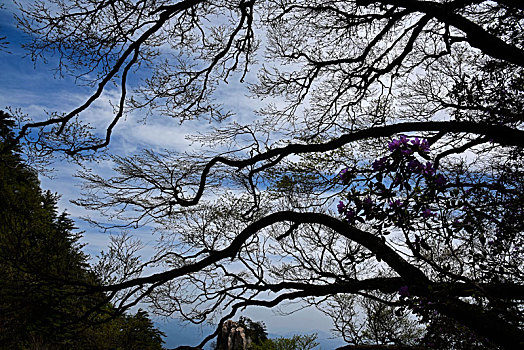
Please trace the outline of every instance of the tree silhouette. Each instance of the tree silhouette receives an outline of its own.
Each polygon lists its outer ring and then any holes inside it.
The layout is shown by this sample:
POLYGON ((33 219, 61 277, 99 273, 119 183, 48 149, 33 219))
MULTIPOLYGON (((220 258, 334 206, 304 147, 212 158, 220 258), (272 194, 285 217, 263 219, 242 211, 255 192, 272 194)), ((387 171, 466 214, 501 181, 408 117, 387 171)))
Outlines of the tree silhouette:
POLYGON ((477 337, 472 341, 512 349, 524 343, 522 324, 522 226, 523 204, 522 177, 524 61, 523 34, 524 8, 518 0, 421 1, 417 0, 295 1, 104 1, 100 2, 55 0, 21 8, 20 23, 33 36, 28 48, 34 57, 56 54, 60 57, 59 73, 72 74, 94 88, 91 96, 73 111, 22 125, 15 138, 51 152, 63 152, 76 157, 89 156, 109 144, 113 130, 126 112, 158 113, 184 121, 199 118, 218 123, 212 133, 194 136, 207 150, 187 153, 146 151, 131 157, 114 156, 116 176, 108 179, 85 171, 87 195, 77 204, 106 212, 124 228, 153 223, 163 232, 158 253, 151 262, 135 263, 132 245, 114 242, 111 255, 127 259, 105 259, 106 285, 91 290, 110 292, 117 308, 124 310, 146 300, 168 315, 177 313, 197 324, 217 315, 222 322, 242 308, 254 305, 270 307, 299 298, 320 307, 340 294, 356 294, 388 302, 387 294, 396 307, 408 309, 430 323, 435 312, 469 329, 477 337), (249 86, 252 97, 274 101, 259 111, 252 122, 241 125, 219 101, 220 88, 233 79, 243 82, 251 68, 258 68, 258 80, 249 86), (114 116, 101 135, 87 131, 83 114, 113 82, 121 89, 114 116), (164 271, 148 275, 144 272, 149 263, 160 265, 164 271), (129 78, 140 70, 142 80, 130 91, 129 78))

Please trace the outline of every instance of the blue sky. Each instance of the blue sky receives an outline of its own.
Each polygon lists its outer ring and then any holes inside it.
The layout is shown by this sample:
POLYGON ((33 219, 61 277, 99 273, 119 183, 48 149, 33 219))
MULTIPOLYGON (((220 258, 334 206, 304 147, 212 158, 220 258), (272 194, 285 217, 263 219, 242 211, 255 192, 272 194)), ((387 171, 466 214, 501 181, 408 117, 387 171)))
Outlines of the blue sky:
MULTIPOLYGON (((19 45, 28 39, 16 27, 9 10, 13 7, 9 3, 6 9, 0 11, 0 36, 6 36, 10 44, 7 49, 11 52, 0 51, 0 63, 3 69, 0 78, 0 108, 10 108, 18 109, 36 119, 45 118, 47 112, 68 112, 83 102, 92 91, 90 88, 75 85, 74 80, 69 77, 60 78, 52 71, 54 58, 50 57, 48 66, 41 61, 33 62, 19 45)), ((108 152, 123 155, 130 155, 146 147, 158 150, 165 149, 180 151, 193 146, 184 136, 199 130, 204 130, 210 127, 206 122, 189 122, 181 125, 175 120, 154 116, 148 119, 147 124, 139 123, 140 115, 132 115, 117 126, 108 152)), ((109 234, 87 224, 81 217, 97 215, 74 205, 69 201, 80 197, 80 181, 73 175, 80 169, 76 165, 62 161, 54 163, 55 172, 50 177, 41 177, 42 187, 59 193, 62 197, 59 203, 60 207, 70 213, 79 228, 84 231, 85 251, 93 257, 107 246, 109 234)), ((321 338, 327 338, 331 326, 331 320, 315 309, 301 310, 290 316, 278 316, 273 311, 262 308, 254 308, 242 313, 254 320, 265 322, 271 334, 289 335, 295 333, 321 332, 321 338)), ((253 110, 260 106, 260 102, 249 99, 238 84, 230 83, 227 89, 221 92, 222 102, 226 105, 233 106, 237 120, 247 120, 253 117, 253 110)), ((159 321, 160 327, 168 333, 167 346, 172 347, 191 341, 197 341, 203 336, 197 327, 181 328, 177 322, 159 321)), ((112 109, 107 101, 118 99, 115 91, 109 91, 86 112, 86 116, 95 127, 100 126, 112 117, 112 109)), ((145 255, 151 252, 154 239, 151 234, 151 228, 146 227, 132 234, 139 236, 146 246, 145 255)), ((104 174, 110 173, 111 163, 104 161, 98 164, 89 164, 97 173, 104 174)), ((326 350, 331 345, 324 345, 326 350)))

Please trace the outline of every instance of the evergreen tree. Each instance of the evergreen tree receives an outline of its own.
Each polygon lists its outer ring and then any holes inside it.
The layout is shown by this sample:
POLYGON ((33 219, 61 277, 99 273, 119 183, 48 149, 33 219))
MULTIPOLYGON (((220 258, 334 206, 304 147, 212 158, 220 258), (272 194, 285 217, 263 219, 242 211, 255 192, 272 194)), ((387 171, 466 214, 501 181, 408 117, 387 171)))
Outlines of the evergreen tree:
POLYGON ((88 269, 87 256, 81 251, 80 234, 74 232, 74 223, 65 212, 60 214, 57 209, 58 196, 48 191, 42 191, 35 171, 23 161, 20 149, 13 141, 12 129, 13 124, 8 115, 0 111, 0 301, 0 347, 7 349, 45 348, 112 349, 162 349, 162 333, 154 328, 146 312, 140 311, 135 315, 114 316, 115 310, 111 305, 105 302, 103 294, 81 293, 80 286, 97 285, 97 277, 88 269), (88 312, 97 309, 97 305, 103 306, 104 312, 88 312), (112 320, 104 323, 104 318, 112 320))

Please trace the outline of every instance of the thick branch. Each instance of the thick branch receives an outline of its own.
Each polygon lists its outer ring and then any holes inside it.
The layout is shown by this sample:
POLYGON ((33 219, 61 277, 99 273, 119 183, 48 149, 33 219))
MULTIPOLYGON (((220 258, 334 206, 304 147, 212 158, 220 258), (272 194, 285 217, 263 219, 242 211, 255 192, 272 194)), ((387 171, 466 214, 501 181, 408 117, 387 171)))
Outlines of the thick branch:
POLYGON ((275 158, 282 158, 289 155, 296 154, 316 153, 332 151, 352 142, 372 138, 385 137, 404 132, 411 132, 438 131, 450 133, 463 133, 483 135, 502 145, 524 147, 524 131, 501 125, 496 125, 484 124, 467 121, 446 121, 444 122, 432 121, 426 122, 408 122, 370 128, 343 135, 328 142, 316 144, 293 144, 280 148, 276 148, 247 159, 241 160, 233 160, 221 156, 217 156, 207 163, 202 173, 198 191, 193 199, 187 200, 177 197, 173 200, 171 204, 177 204, 183 206, 191 206, 197 204, 203 194, 206 184, 207 177, 212 167, 219 163, 234 167, 241 169, 261 161, 269 160, 275 158))
MULTIPOLYGON (((146 284, 160 284, 184 275, 199 271, 222 259, 233 258, 238 254, 247 239, 267 227, 279 222, 287 221, 322 225, 331 229, 368 249, 390 266, 393 270, 399 274, 403 282, 412 286, 415 291, 419 288, 422 293, 428 293, 431 282, 420 270, 406 261, 396 252, 384 243, 380 238, 351 226, 347 223, 322 213, 300 213, 288 211, 282 211, 268 215, 249 225, 233 240, 229 247, 213 253, 200 261, 172 270, 146 277, 139 278, 118 284, 100 288, 106 291, 115 291, 146 284)), ((517 327, 507 323, 492 312, 482 310, 478 307, 461 301, 455 297, 444 295, 444 300, 440 300, 431 307, 467 326, 479 334, 485 335, 491 340, 508 349, 513 349, 524 341, 524 333, 517 327)), ((319 290, 301 290, 287 294, 287 298, 292 296, 296 298, 321 294, 319 290)), ((249 305, 273 306, 271 302, 251 300, 244 302, 249 305)), ((336 289, 323 291, 332 295, 336 289)), ((281 295, 274 300, 281 300, 285 295, 281 295)), ((325 288, 320 285, 311 288, 325 288)), ((519 286, 518 290, 523 291, 519 286)))
POLYGON ((504 5, 510 8, 516 8, 521 10, 524 11, 524 2, 521 0, 496 0, 497 3, 504 5))
POLYGON ((322 213, 301 213, 289 211, 281 211, 266 216, 251 224, 247 227, 231 242, 230 246, 222 250, 214 252, 209 256, 197 262, 172 270, 156 274, 146 277, 139 278, 113 285, 102 287, 103 290, 108 291, 120 290, 134 286, 155 283, 161 281, 168 281, 178 277, 202 270, 204 268, 224 259, 233 258, 237 255, 248 238, 258 233, 259 231, 276 223, 288 221, 295 222, 315 224, 319 224, 329 228, 349 239, 363 246, 372 252, 384 261, 403 278, 406 283, 416 285, 429 283, 427 277, 417 268, 406 261, 392 249, 385 244, 383 240, 369 233, 363 231, 351 226, 347 223, 322 213))
MULTIPOLYGON (((346 280, 329 284, 320 285, 311 283, 291 282, 283 282, 275 284, 251 285, 242 285, 242 287, 247 287, 254 290, 278 292, 284 290, 299 290, 308 291, 310 295, 321 296, 332 295, 342 293, 346 294, 351 293, 356 293, 362 291, 379 291, 386 294, 393 293, 397 293, 401 286, 406 286, 406 281, 400 277, 378 277, 362 280, 346 280)), ((488 297, 510 300, 524 300, 524 285, 509 283, 492 284, 480 283, 474 286, 461 282, 453 283, 438 282, 430 284, 432 295, 444 294, 455 297, 464 297, 481 296, 483 292, 486 292, 488 297)), ((410 295, 421 296, 429 296, 427 286, 411 285, 407 284, 410 295)))
POLYGON ((485 54, 498 59, 524 67, 524 50, 507 43, 500 38, 486 31, 481 26, 462 16, 453 12, 453 7, 449 7, 443 4, 429 1, 407 0, 357 0, 357 4, 365 6, 374 3, 378 3, 401 7, 408 9, 414 12, 420 12, 425 14, 431 16, 441 22, 452 26, 460 30, 466 34, 467 40, 470 45, 481 50, 485 54))

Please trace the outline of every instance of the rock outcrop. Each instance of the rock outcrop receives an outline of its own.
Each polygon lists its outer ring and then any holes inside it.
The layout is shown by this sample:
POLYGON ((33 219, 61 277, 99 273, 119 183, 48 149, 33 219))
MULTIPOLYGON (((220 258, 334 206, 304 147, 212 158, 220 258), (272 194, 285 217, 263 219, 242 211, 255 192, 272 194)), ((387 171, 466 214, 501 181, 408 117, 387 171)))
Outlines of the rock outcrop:
POLYGON ((220 333, 217 340, 217 350, 246 350, 251 343, 251 339, 246 335, 246 330, 240 325, 238 323, 231 320, 227 320, 223 325, 220 333))

